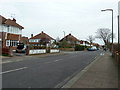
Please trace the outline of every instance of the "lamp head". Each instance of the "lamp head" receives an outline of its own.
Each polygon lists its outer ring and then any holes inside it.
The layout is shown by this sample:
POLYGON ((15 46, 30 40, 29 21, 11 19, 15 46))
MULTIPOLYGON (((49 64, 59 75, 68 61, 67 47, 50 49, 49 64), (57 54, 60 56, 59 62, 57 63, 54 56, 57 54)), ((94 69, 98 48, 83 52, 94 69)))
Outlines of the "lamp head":
POLYGON ((113 9, 106 9, 104 10, 100 10, 103 11, 113 11, 113 9))
POLYGON ((101 10, 102 12, 107 10, 101 10))

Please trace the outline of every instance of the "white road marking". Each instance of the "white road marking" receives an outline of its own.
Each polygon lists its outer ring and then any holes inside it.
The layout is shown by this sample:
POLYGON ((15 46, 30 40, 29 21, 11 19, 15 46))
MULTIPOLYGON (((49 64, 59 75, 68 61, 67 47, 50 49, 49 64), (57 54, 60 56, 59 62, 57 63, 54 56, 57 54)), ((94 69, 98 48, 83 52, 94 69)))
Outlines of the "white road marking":
POLYGON ((3 74, 16 71, 22 70, 27 68, 29 67, 22 67, 24 68, 20 68, 12 70, 1 72, 0 74, 3 74))
POLYGON ((50 63, 57 62, 62 60, 64 59, 56 59, 58 60, 47 62, 44 63, 50 63))
POLYGON ((53 63, 51 62, 44 62, 47 63, 53 63))
POLYGON ((59 60, 55 60, 54 62, 60 61, 64 59, 57 59, 59 60))

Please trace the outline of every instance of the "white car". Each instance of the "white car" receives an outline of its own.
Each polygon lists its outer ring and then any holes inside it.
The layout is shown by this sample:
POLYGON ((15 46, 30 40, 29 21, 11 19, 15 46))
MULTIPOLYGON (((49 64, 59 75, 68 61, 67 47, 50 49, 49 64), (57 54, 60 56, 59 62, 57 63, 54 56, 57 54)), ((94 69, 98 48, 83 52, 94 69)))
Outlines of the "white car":
POLYGON ((89 51, 96 51, 98 49, 94 46, 91 46, 93 47, 86 49, 89 51))

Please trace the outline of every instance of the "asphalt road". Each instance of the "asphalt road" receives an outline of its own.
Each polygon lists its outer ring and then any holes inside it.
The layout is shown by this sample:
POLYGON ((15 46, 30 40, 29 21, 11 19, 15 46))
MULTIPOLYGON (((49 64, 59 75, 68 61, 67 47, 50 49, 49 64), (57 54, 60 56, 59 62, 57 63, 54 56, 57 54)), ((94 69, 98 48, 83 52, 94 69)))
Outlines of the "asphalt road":
POLYGON ((68 81, 75 75, 82 70, 89 64, 93 61, 94 61, 96 57, 100 55, 101 51, 82 51, 80 52, 75 52, 67 53, 63 55, 58 55, 43 57, 35 56, 27 58, 22 58, 23 60, 16 62, 8 63, 4 63, 2 66, 2 73, 1 72, 0 74, 2 74, 2 83, 3 88, 52 88, 56 87, 58 88, 62 86, 68 81))

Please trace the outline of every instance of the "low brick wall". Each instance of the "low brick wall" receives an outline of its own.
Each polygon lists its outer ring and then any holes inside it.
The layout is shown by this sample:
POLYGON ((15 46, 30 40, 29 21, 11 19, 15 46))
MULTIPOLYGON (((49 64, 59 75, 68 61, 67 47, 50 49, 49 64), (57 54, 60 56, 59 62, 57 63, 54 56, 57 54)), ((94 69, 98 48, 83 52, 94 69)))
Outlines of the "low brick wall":
POLYGON ((26 55, 35 55, 40 54, 53 53, 59 53, 61 51, 58 49, 27 49, 26 55))
POLYGON ((113 47, 113 55, 119 64, 120 64, 120 45, 116 44, 114 44, 113 47))
POLYGON ((8 47, 10 48, 1 48, 0 54, 6 56, 13 56, 13 52, 12 49, 13 51, 12 47, 8 47))
POLYGON ((46 49, 31 49, 33 50, 29 50, 29 55, 38 54, 42 54, 46 53, 46 49))
POLYGON ((2 48, 2 52, 1 50, 0 54, 4 54, 9 55, 9 49, 7 48, 2 48))
POLYGON ((50 53, 59 53, 61 51, 58 49, 50 49, 50 53))

